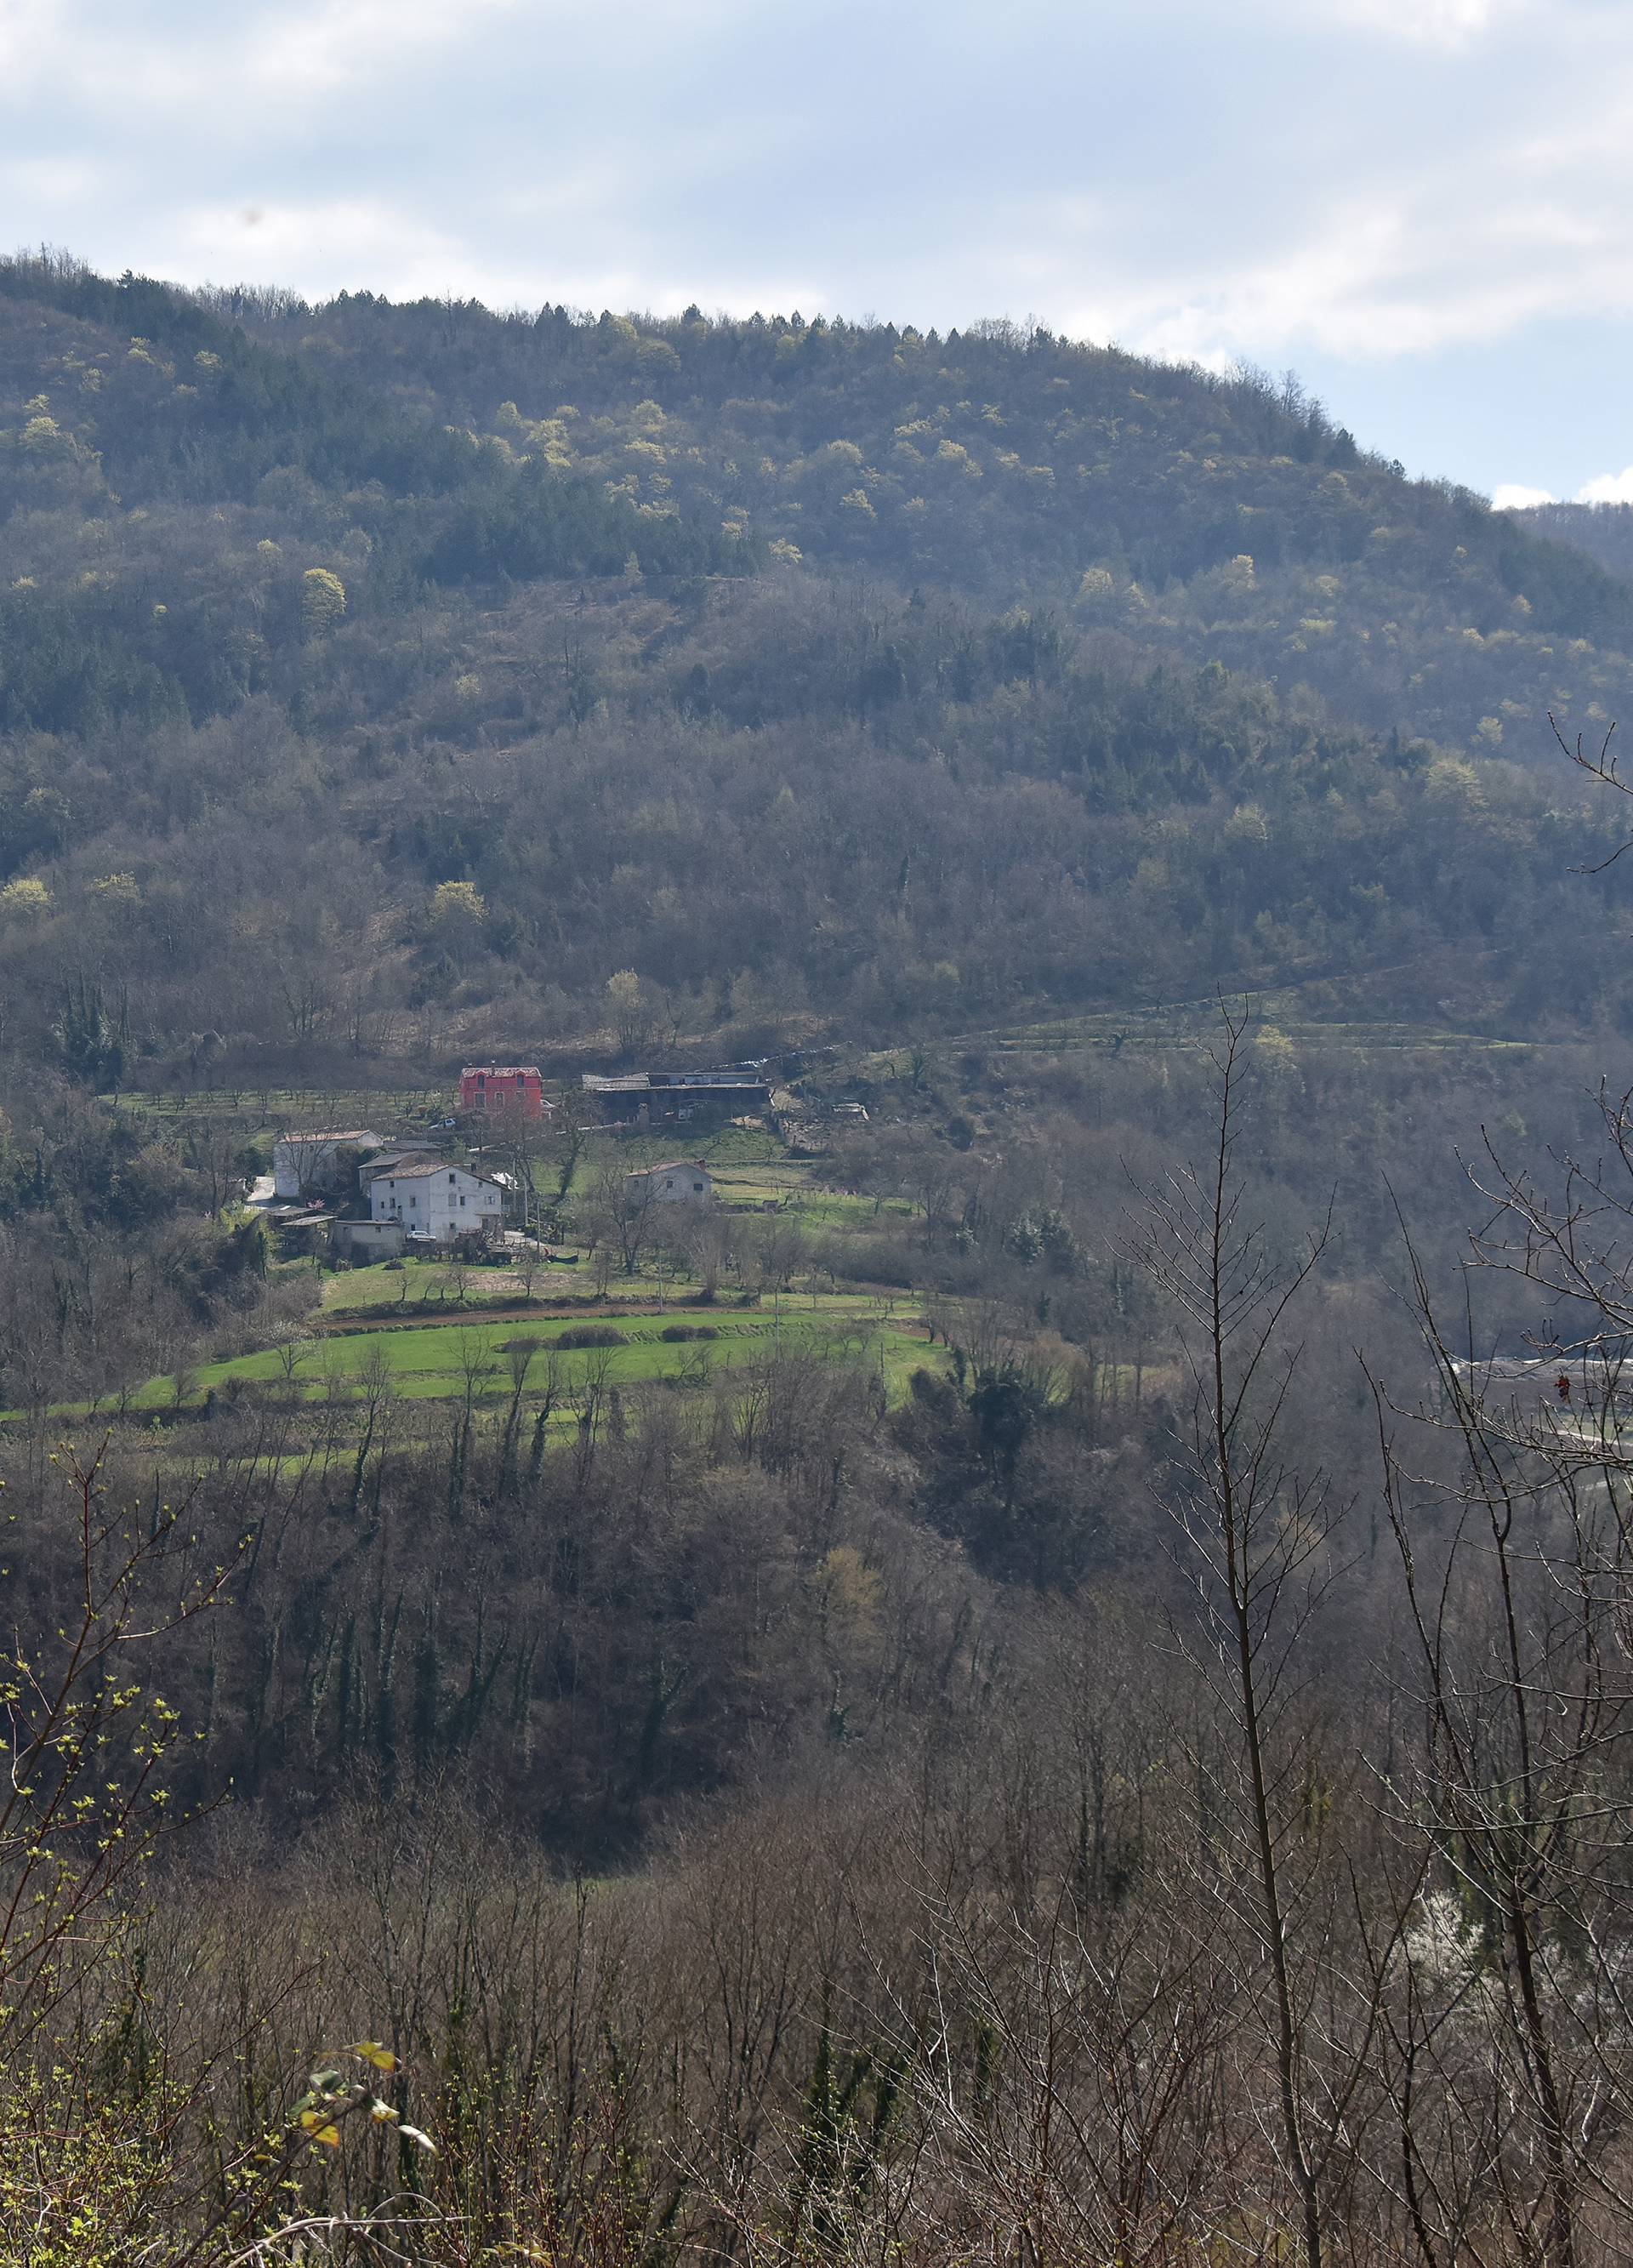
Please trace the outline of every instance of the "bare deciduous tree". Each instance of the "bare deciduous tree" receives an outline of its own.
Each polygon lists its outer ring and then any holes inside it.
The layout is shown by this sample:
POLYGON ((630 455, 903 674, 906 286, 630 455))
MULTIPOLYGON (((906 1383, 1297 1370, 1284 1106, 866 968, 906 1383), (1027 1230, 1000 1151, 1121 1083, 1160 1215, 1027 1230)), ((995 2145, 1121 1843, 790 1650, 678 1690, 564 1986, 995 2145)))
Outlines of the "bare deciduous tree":
MULTIPOLYGON (((1288 1461, 1279 1437, 1299 1354, 1284 1327, 1327 1243, 1326 1222, 1312 1234, 1303 1253, 1278 1270, 1260 1226, 1247 1216, 1236 1160, 1244 1055, 1252 1016, 1221 1005, 1221 1037, 1210 1052, 1216 1083, 1215 1146, 1204 1167, 1188 1166, 1144 1195, 1146 1215, 1137 1256, 1175 1314, 1190 1390, 1171 1484, 1202 1614, 1201 1645, 1182 1627, 1177 1632, 1207 1681, 1223 1735, 1212 1756, 1198 1756, 1199 1775, 1221 1770, 1217 1850, 1197 1877, 1205 1892, 1230 1902, 1247 1890, 1268 2007, 1276 2091, 1273 2115, 1282 2169, 1296 2194, 1306 2268, 1321 2268, 1327 2233, 1326 2173, 1340 2139, 1365 2047, 1324 2036, 1311 2020, 1312 1983, 1299 1975, 1298 1935, 1322 1897, 1320 1838, 1296 1831, 1320 1763, 1313 1727, 1302 1709, 1301 1651, 1334 1576, 1337 1507, 1324 1474, 1305 1475, 1288 1461)), ((1365 2043, 1372 2012, 1363 2008, 1359 2030, 1365 2043)))

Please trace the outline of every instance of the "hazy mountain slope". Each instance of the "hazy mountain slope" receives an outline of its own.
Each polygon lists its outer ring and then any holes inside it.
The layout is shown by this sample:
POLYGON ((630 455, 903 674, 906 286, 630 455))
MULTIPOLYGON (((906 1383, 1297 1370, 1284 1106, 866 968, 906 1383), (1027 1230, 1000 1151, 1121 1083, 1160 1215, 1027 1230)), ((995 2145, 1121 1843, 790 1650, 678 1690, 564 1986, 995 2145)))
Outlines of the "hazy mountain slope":
POLYGON ((1511 515, 1528 534, 1578 549, 1610 574, 1627 581, 1633 580, 1633 504, 1558 503, 1533 507, 1511 515))

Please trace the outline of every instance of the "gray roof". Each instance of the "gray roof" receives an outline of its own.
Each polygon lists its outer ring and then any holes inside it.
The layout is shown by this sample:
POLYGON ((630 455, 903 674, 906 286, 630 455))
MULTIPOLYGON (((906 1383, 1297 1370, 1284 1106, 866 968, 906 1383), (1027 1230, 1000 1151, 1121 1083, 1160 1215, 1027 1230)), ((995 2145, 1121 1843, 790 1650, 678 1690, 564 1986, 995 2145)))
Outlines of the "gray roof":
POLYGON ((348 1144, 379 1143, 381 1138, 371 1130, 338 1130, 324 1131, 283 1132, 276 1138, 277 1143, 299 1144, 348 1144))

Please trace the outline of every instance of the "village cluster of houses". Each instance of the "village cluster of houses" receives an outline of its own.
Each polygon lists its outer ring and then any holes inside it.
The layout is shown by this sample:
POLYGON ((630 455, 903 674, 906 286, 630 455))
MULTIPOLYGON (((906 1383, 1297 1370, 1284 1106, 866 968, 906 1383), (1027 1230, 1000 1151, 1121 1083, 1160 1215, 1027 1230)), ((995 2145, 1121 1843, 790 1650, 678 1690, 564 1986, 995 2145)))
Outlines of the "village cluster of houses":
POLYGON ((463 1241, 485 1243, 505 1226, 515 1193, 511 1176, 452 1163, 431 1145, 394 1143, 368 1128, 284 1133, 274 1148, 273 1201, 296 1208, 285 1227, 327 1227, 331 1248, 341 1256, 398 1257, 414 1245, 452 1247, 463 1241))
MULTIPOLYGON (((506 1172, 453 1162, 433 1138, 397 1139, 365 1127, 286 1131, 276 1139, 273 1159, 272 1216, 294 1241, 313 1244, 325 1235, 335 1257, 384 1260, 411 1250, 491 1244, 509 1228, 526 1229, 524 1194, 506 1172)), ((585 1074, 583 1088, 608 1125, 654 1123, 763 1108, 769 1094, 761 1066, 739 1065, 698 1073, 642 1073, 607 1079, 585 1074)), ((541 1071, 533 1065, 481 1064, 462 1069, 459 1086, 459 1122, 503 1140, 529 1128, 548 1128, 557 1109, 544 1095, 541 1071)), ((717 1202, 713 1178, 699 1160, 672 1160, 625 1176, 629 1202, 708 1207, 717 1202)))

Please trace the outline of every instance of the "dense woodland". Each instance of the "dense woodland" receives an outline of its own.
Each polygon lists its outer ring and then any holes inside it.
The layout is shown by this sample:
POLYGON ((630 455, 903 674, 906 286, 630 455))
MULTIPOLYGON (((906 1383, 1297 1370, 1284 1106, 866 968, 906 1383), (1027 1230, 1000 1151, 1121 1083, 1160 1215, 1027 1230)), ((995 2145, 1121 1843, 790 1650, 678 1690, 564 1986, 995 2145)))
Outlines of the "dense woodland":
POLYGON ((0 1803, 0 2263, 46 2268, 275 2262, 836 2264, 1581 2268, 1633 2258, 1632 1462, 1624 1437, 1629 1128, 1622 798, 1559 748, 1596 755, 1633 667, 1633 594, 1611 519, 1506 514, 1372 458, 1290 380, 1210 376, 999 325, 945 338, 864 326, 184 292, 42 256, 0 266, 0 1441, 11 1771, 0 1803), (620 1160, 591 1173, 572 1122, 522 1160, 599 1269, 590 1313, 666 1285, 695 1369, 626 1388, 604 1367, 470 1344, 462 1387, 416 1402, 389 1366, 315 1373, 323 1271, 282 1257, 234 1194, 264 1162, 224 1100, 283 1086, 382 1098, 489 1049, 547 1066, 774 1056, 814 1115, 843 1094, 818 1171, 844 1204, 633 1235, 620 1160), (851 1285, 900 1298, 923 1338, 909 1379, 776 1335, 751 1366, 709 1370, 709 1314, 793 1311, 851 1285), (200 1392, 199 1369, 256 1353, 272 1368, 200 1392))
POLYGON ((1610 572, 1625 578, 1633 571, 1633 507, 1624 504, 1555 503, 1526 508, 1513 516, 1534 534, 1578 547, 1610 572))
POLYGON ((1607 901, 1567 878, 1605 818, 1580 810, 1547 724, 1593 737, 1624 704, 1633 601, 1623 582, 1465 494, 1418 483, 1365 456, 1291 385, 1210 379, 1034 335, 931 338, 802 323, 497 318, 476 307, 195 298, 36 261, 0 270, 0 997, 15 1044, 48 1048, 70 985, 98 981, 147 1062, 214 1033, 254 1077, 279 1049, 435 1059, 507 1032, 537 1046, 603 1036, 605 979, 629 967, 658 990, 670 1031, 744 1052, 797 1035, 967 1028, 1047 1003, 1100 1006, 1365 971, 1372 1002, 1530 1030, 1544 1012, 1586 1027, 1623 1013, 1622 972, 1577 943, 1607 901))

